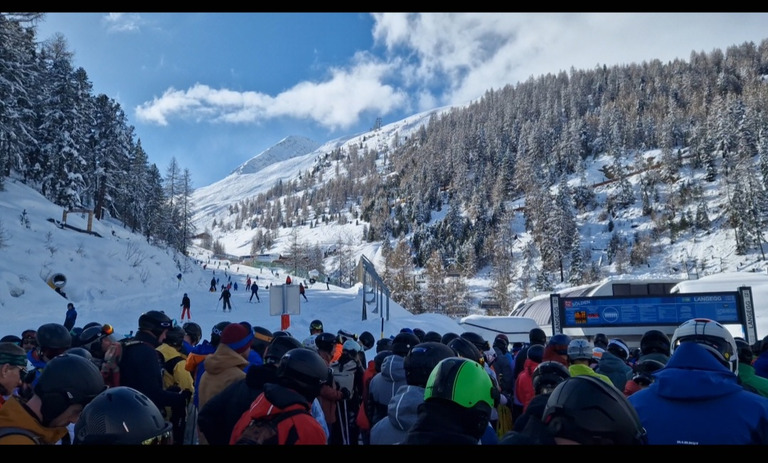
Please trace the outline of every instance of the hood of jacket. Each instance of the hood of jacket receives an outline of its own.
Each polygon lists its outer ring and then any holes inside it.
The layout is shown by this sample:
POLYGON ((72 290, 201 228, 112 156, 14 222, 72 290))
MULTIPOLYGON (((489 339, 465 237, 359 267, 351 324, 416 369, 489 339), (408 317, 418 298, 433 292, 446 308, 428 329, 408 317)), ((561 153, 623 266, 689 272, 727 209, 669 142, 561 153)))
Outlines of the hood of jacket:
POLYGON ((722 364, 708 351, 695 343, 684 343, 677 347, 674 354, 664 368, 654 373, 655 381, 649 386, 647 390, 667 399, 692 401, 713 398, 735 393, 744 389, 738 382, 737 376, 722 364))
POLYGON ((404 357, 393 354, 384 358, 380 373, 383 379, 389 382, 405 382, 404 357))
POLYGON ((225 344, 220 344, 217 348, 215 352, 207 356, 205 360, 205 371, 212 374, 216 375, 230 368, 234 368, 243 369, 248 365, 248 361, 235 351, 225 344))

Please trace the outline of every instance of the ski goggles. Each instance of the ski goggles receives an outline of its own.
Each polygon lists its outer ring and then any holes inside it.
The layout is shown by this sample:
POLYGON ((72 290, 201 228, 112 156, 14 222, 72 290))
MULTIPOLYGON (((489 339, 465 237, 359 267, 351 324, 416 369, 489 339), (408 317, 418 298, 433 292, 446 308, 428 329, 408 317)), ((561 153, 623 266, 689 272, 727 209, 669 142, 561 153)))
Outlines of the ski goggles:
POLYGON ((141 442, 141 445, 173 445, 173 438, 172 431, 168 430, 158 435, 145 440, 141 442))
POLYGON ((102 327, 101 331, 102 335, 106 336, 111 335, 114 333, 114 329, 112 325, 108 324, 103 324, 102 327))

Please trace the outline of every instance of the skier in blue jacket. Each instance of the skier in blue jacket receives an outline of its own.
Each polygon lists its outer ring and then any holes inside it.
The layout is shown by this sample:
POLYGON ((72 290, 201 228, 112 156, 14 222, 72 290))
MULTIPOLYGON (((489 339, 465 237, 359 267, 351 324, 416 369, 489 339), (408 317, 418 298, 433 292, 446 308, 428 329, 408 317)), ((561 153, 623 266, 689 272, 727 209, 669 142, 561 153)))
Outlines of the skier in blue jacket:
POLYGON ((654 373, 655 381, 648 387, 633 394, 627 398, 636 410, 646 431, 649 445, 693 445, 768 444, 768 399, 743 388, 737 378, 738 358, 735 340, 728 330, 719 323, 708 319, 699 318, 686 321, 677 328, 672 339, 672 354, 666 366, 654 373))

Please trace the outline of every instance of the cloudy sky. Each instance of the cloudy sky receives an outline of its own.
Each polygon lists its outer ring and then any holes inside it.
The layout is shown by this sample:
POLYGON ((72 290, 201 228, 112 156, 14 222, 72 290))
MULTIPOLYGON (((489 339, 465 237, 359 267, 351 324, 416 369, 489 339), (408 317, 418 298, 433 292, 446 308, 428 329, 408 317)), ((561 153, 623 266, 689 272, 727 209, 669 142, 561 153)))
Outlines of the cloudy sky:
POLYGON ((92 81, 94 94, 105 94, 120 103, 150 159, 163 173, 172 157, 192 173, 193 187, 206 186, 226 176, 241 164, 290 135, 304 136, 320 142, 369 130, 379 116, 385 125, 408 115, 446 105, 466 104, 491 90, 549 73, 653 60, 688 59, 692 51, 706 52, 752 41, 757 45, 768 36, 768 13, 48 13, 38 25, 38 38, 43 41, 59 31, 67 39, 76 65, 84 68, 92 81))

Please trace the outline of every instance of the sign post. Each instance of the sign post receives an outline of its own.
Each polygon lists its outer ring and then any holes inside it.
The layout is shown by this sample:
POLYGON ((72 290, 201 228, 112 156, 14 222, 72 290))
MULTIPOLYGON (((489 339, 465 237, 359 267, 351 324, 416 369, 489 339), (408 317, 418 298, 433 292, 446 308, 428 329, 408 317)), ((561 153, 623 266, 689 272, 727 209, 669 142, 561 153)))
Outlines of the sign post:
POLYGON ((287 330, 290 326, 290 315, 300 315, 300 297, 298 285, 272 285, 270 288, 270 315, 281 316, 281 330, 287 330))

